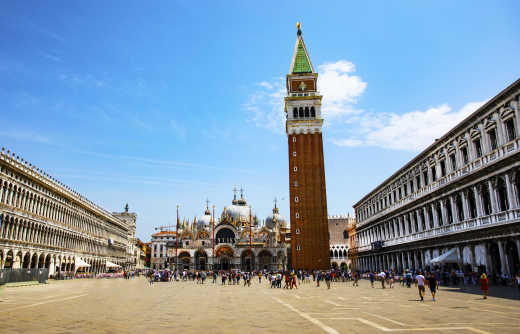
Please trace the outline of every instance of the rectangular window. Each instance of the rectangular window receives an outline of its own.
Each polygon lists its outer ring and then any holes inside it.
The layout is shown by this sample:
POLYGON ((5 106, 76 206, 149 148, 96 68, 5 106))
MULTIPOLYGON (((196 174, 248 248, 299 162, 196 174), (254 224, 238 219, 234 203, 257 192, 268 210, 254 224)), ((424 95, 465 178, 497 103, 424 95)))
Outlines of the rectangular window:
POLYGON ((398 199, 400 200, 402 197, 402 192, 401 188, 398 188, 398 199))
POLYGON ((446 174, 446 169, 445 162, 444 160, 440 162, 441 172, 441 177, 444 177, 446 174))
POLYGON ((418 176, 420 175, 416 176, 416 182, 417 188, 418 190, 421 186, 420 176, 418 176))
POLYGON ((516 137, 516 131, 514 123, 514 118, 511 118, 506 121, 505 122, 505 126, 506 130, 507 140, 510 141, 514 140, 516 137))
POLYGON ((296 157, 297 154, 296 151, 293 151, 293 157, 296 157))
POLYGON ((457 169, 456 162, 456 158, 455 154, 451 154, 450 156, 451 166, 453 171, 455 171, 457 169))
POLYGON ((424 185, 427 185, 429 180, 428 177, 427 171, 423 171, 423 175, 424 185))
POLYGON ((296 141, 296 137, 294 136, 292 141, 293 141, 294 144, 296 141))
POLYGON ((404 193, 405 198, 407 195, 407 188, 406 184, 403 185, 404 193))
POLYGON ((496 131, 497 130, 493 129, 488 132, 488 133, 490 144, 490 146, 491 150, 495 150, 497 147, 497 140, 496 131))
POLYGON ((464 165, 466 165, 469 161, 468 153, 467 148, 468 147, 462 147, 461 150, 461 152, 463 160, 464 165))
POLYGON ((476 157, 478 158, 482 156, 482 151, 480 139, 477 139, 473 141, 475 149, 476 157))
POLYGON ((410 181, 409 184, 411 194, 412 193, 414 192, 414 188, 413 181, 410 181))

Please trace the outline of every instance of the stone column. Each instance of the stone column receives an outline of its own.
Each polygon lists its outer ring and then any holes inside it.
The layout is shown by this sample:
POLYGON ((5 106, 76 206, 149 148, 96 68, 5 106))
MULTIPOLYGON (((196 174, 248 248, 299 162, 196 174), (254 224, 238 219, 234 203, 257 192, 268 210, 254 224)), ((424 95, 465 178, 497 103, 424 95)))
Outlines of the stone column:
POLYGON ((396 255, 396 261, 397 263, 396 270, 402 271, 401 264, 401 256, 400 252, 397 252, 396 255))
POLYGON ((487 183, 487 187, 488 185, 491 200, 492 212, 492 213, 496 213, 499 211, 498 206, 498 202, 496 196, 496 192, 493 185, 491 180, 488 180, 487 183))
POLYGON ((447 204, 447 199, 441 199, 440 201, 440 205, 442 218, 443 226, 446 225, 448 225, 447 211, 447 207, 446 202, 447 204))
POLYGON ((453 223, 458 223, 459 221, 458 209, 454 199, 454 196, 452 195, 448 197, 451 205, 453 221, 453 223))
POLYGON ((483 214, 482 201, 481 197, 477 188, 477 186, 474 186, 473 189, 476 202, 477 216, 477 217, 481 217, 483 214))
POLYGON ((470 215, 469 214, 469 205, 466 191, 464 190, 459 194, 461 194, 462 206, 463 212, 463 216, 464 220, 465 220, 469 219, 470 215))
POLYGON ((501 267, 502 273, 506 273, 506 274, 510 275, 509 270, 509 266, 506 255, 505 254, 504 245, 502 240, 498 240, 499 254, 500 255, 501 267))
POLYGON ((515 208, 519 205, 516 203, 516 199, 514 194, 513 189, 511 182, 511 177, 510 173, 506 174, 505 175, 506 186, 508 199, 509 209, 511 209, 515 208))
POLYGON ((413 268, 411 268, 413 264, 412 264, 410 251, 408 251, 406 252, 407 258, 407 263, 409 268, 411 269, 413 268))
POLYGON ((437 215, 437 211, 434 204, 433 203, 429 204, 431 205, 433 215, 434 227, 434 228, 438 228, 439 226, 439 220, 437 215))
POLYGON ((419 230, 416 232, 423 232, 423 223, 420 212, 421 209, 417 209, 419 210, 415 210, 415 211, 417 218, 417 225, 419 230))
POLYGON ((515 241, 517 248, 518 256, 520 259, 520 239, 516 239, 515 241))

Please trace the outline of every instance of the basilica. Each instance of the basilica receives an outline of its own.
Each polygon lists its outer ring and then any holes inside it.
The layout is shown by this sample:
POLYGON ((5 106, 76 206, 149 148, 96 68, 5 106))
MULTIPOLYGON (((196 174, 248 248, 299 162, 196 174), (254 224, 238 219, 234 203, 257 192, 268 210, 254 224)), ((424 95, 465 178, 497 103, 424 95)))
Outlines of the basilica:
POLYGON ((246 200, 242 190, 237 200, 236 190, 230 206, 225 206, 219 218, 214 216, 207 204, 203 215, 194 218, 191 222, 186 220, 179 222, 175 231, 161 231, 152 235, 152 255, 151 263, 153 268, 158 269, 169 268, 183 270, 224 270, 239 269, 244 271, 259 270, 287 270, 287 259, 289 255, 290 234, 285 218, 280 214, 275 200, 274 207, 271 214, 262 223, 258 218, 246 200))

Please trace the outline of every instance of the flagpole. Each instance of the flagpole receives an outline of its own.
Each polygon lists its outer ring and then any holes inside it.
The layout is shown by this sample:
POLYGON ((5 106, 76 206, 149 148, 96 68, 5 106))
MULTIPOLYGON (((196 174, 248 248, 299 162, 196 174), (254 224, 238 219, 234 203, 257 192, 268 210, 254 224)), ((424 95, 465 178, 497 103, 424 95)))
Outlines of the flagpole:
POLYGON ((212 228, 212 246, 213 268, 214 270, 215 264, 215 205, 212 206, 213 210, 212 228))
POLYGON ((249 246, 251 261, 251 269, 253 269, 253 262, 252 245, 252 221, 251 212, 251 208, 250 206, 249 221, 250 219, 249 228, 250 232, 249 234, 250 238, 249 242, 249 246))
POLYGON ((176 205, 177 211, 177 216, 176 233, 176 248, 175 252, 176 262, 176 272, 178 269, 178 237, 179 219, 179 205, 176 205))

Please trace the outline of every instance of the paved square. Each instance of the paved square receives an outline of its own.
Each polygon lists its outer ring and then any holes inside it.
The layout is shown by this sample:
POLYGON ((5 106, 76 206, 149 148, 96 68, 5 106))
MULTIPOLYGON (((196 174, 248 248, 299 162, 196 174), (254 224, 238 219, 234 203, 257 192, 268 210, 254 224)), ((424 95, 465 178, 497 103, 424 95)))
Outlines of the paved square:
MULTIPOLYGON (((119 333, 123 332, 166 333, 180 330, 184 333, 376 333, 384 332, 435 333, 520 333, 520 300, 491 297, 485 301, 477 294, 457 292, 453 289, 441 288, 436 302, 432 302, 428 291, 425 302, 419 302, 416 289, 397 286, 392 289, 370 288, 366 281, 362 281, 359 288, 353 288, 350 283, 335 283, 330 291, 323 287, 316 288, 314 284, 304 285, 297 290, 270 289, 267 283, 254 281, 251 287, 206 284, 202 286, 191 282, 157 283, 151 288, 144 278, 130 280, 91 280, 51 281, 49 285, 2 289, 0 296, 0 311, 3 320, 0 333, 119 333)), ((511 288, 511 293, 518 293, 511 288)))

